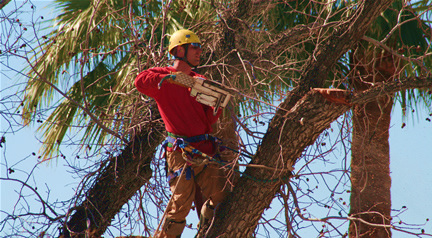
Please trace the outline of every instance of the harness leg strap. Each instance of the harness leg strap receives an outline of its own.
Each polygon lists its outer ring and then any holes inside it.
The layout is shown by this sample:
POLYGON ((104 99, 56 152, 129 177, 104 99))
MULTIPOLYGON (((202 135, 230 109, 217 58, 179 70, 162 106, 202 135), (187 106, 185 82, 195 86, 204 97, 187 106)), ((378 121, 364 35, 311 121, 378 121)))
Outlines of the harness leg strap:
MULTIPOLYGON (((186 166, 185 177, 186 175, 186 180, 190 180, 193 177, 195 177, 194 170, 193 171, 192 167, 188 166, 187 168, 186 166)), ((175 171, 168 175, 168 177, 167 178, 169 183, 172 179, 174 179, 179 176, 180 176, 183 169, 183 168, 178 169, 180 170, 175 171)))

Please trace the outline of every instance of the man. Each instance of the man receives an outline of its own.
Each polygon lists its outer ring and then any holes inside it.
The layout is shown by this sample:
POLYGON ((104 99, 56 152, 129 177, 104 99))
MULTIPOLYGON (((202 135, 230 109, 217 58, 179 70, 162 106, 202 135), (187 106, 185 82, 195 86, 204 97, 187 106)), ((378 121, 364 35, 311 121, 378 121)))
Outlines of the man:
MULTIPOLYGON (((180 148, 175 146, 177 139, 184 140, 201 152, 211 156, 216 154, 217 146, 208 136, 202 136, 212 132, 212 125, 218 120, 221 110, 214 113, 214 108, 197 102, 195 98, 190 95, 190 89, 174 83, 176 74, 180 72, 190 76, 203 78, 205 77, 196 73, 191 69, 199 65, 202 51, 200 41, 197 35, 189 30, 179 30, 170 37, 169 53, 175 57, 174 66, 152 68, 139 73, 135 80, 135 85, 138 91, 155 99, 170 139, 166 152, 170 189, 173 194, 171 200, 166 209, 166 215, 162 231, 154 237, 180 237, 185 225, 185 219, 190 210, 195 197, 197 185, 201 190, 202 195, 207 199, 201 209, 200 228, 213 217, 214 207, 226 197, 226 177, 225 172, 216 165, 187 163, 180 148)), ((189 155, 194 160, 200 156, 189 155)))

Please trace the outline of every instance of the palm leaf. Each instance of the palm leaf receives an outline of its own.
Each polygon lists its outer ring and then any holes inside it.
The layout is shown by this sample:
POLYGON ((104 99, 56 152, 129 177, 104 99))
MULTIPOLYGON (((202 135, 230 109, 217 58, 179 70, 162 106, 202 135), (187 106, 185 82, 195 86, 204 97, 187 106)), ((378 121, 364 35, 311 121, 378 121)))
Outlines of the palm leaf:
MULTIPOLYGON (((37 129, 42 132, 46 142, 42 145, 41 152, 44 160, 50 158, 58 149, 68 129, 70 129, 76 126, 89 124, 86 131, 94 130, 94 126, 90 123, 89 119, 81 108, 76 105, 76 102, 81 102, 84 95, 89 102, 89 110, 94 114, 102 113, 97 105, 103 105, 103 102, 108 100, 109 96, 106 90, 110 88, 112 81, 108 74, 108 70, 105 64, 100 63, 96 68, 85 76, 82 81, 76 82, 70 89, 67 94, 67 96, 55 109, 43 124, 37 129), (81 88, 83 86, 87 89, 83 95, 81 88), (95 83, 95 78, 100 79, 95 83)), ((84 137, 84 142, 92 143, 92 141, 88 141, 89 137, 84 137)))

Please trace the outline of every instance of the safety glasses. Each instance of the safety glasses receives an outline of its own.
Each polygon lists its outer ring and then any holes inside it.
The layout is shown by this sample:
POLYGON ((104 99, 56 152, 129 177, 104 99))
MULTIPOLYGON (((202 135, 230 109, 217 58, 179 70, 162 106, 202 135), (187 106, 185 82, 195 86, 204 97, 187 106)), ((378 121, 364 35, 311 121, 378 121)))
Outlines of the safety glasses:
POLYGON ((190 45, 194 48, 201 48, 201 44, 199 43, 191 43, 190 45))

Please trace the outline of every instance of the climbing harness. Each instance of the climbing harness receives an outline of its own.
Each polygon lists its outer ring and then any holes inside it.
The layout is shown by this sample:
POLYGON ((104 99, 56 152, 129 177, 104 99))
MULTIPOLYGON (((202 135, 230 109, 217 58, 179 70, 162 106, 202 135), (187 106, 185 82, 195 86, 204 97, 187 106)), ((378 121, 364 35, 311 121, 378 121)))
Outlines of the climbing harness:
MULTIPOLYGON (((204 165, 205 168, 208 163, 220 159, 219 153, 217 153, 213 156, 208 155, 200 151, 189 144, 190 143, 194 143, 202 141, 210 141, 216 144, 220 144, 219 139, 208 134, 206 134, 185 138, 168 132, 168 135, 162 145, 162 148, 166 151, 168 146, 174 150, 180 149, 182 151, 182 155, 183 159, 185 159, 187 166, 185 171, 186 175, 186 180, 189 180, 193 177, 195 177, 195 175, 191 165, 195 165, 197 166, 204 165), (198 159, 202 157, 204 159, 198 159)), ((179 176, 182 172, 183 168, 178 169, 180 170, 175 171, 171 171, 167 177, 168 181, 170 181, 175 178, 179 176)))
MULTIPOLYGON (((256 182, 267 183, 274 183, 283 180, 288 180, 292 176, 291 172, 295 169, 291 167, 284 169, 280 169, 267 167, 262 165, 254 164, 246 164, 248 165, 235 164, 239 166, 267 169, 283 172, 289 172, 288 175, 281 178, 269 179, 259 179, 249 175, 232 166, 229 162, 221 160, 219 152, 212 156, 208 155, 200 151, 189 144, 205 140, 215 142, 218 148, 218 152, 226 148, 241 155, 251 158, 250 156, 246 155, 235 150, 221 145, 223 141, 218 138, 208 134, 205 134, 192 137, 182 137, 168 132, 168 135, 162 146, 166 151, 166 147, 172 147, 174 150, 179 149, 182 151, 182 155, 186 162, 186 179, 189 179, 195 176, 193 170, 189 165, 200 165, 204 164, 206 167, 208 163, 214 163, 219 165, 227 169, 234 169, 234 171, 240 173, 247 178, 252 180, 256 182), (202 160, 198 159, 198 158, 202 157, 202 160)), ((184 169, 179 169, 179 170, 171 172, 167 179, 170 181, 178 176, 182 173, 184 169)))
MULTIPOLYGON (((166 139, 162 145, 162 148, 166 151, 166 147, 172 147, 175 151, 177 146, 179 148, 183 151, 183 155, 187 152, 199 155, 208 159, 213 157, 201 152, 188 144, 205 140, 216 141, 216 137, 210 136, 212 135, 207 134, 186 138, 179 137, 169 132, 166 139)), ((194 161, 186 156, 182 157, 185 158, 186 162, 183 167, 176 171, 171 173, 168 177, 168 182, 177 177, 181 177, 184 173, 187 180, 190 180, 194 174, 192 167, 190 166, 194 161)), ((161 219, 155 232, 156 233, 158 232, 167 213, 167 209, 165 209, 164 213, 161 219)), ((181 179, 178 179, 172 193, 175 194, 179 183, 181 179)), ((173 197, 172 195, 167 205, 167 207, 172 203, 173 197)), ((206 167, 207 162, 205 162, 206 167)))
MULTIPOLYGON (((195 176, 191 164, 198 165, 204 164, 204 166, 212 162, 216 163, 228 169, 232 168, 237 172, 250 179, 256 182, 273 183, 280 181, 288 180, 292 175, 293 168, 288 168, 289 174, 281 178, 263 180, 255 178, 254 177, 242 172, 231 165, 227 162, 220 159, 219 153, 217 153, 213 156, 208 155, 191 146, 190 143, 194 143, 206 140, 216 143, 219 148, 222 142, 219 138, 206 134, 190 137, 182 137, 168 132, 168 135, 162 145, 162 148, 166 151, 168 146, 175 150, 179 149, 182 150, 182 155, 186 162, 183 167, 176 171, 171 172, 171 174, 167 176, 168 182, 177 177, 182 177, 184 173, 187 180, 189 180, 195 176), (195 155, 197 155, 204 158, 204 160, 197 162, 195 155)), ((157 228, 155 234, 159 231, 160 227, 168 211, 166 209, 157 228)), ((204 227, 200 227, 196 237, 201 237, 200 234, 206 230, 204 227)), ((173 195, 176 192, 180 179, 178 179, 174 188, 173 195)), ((263 166, 250 164, 245 166, 264 168, 263 166)), ((167 207, 172 203, 173 196, 172 195, 169 201, 167 207)), ((236 150, 230 149, 234 152, 236 150)))

